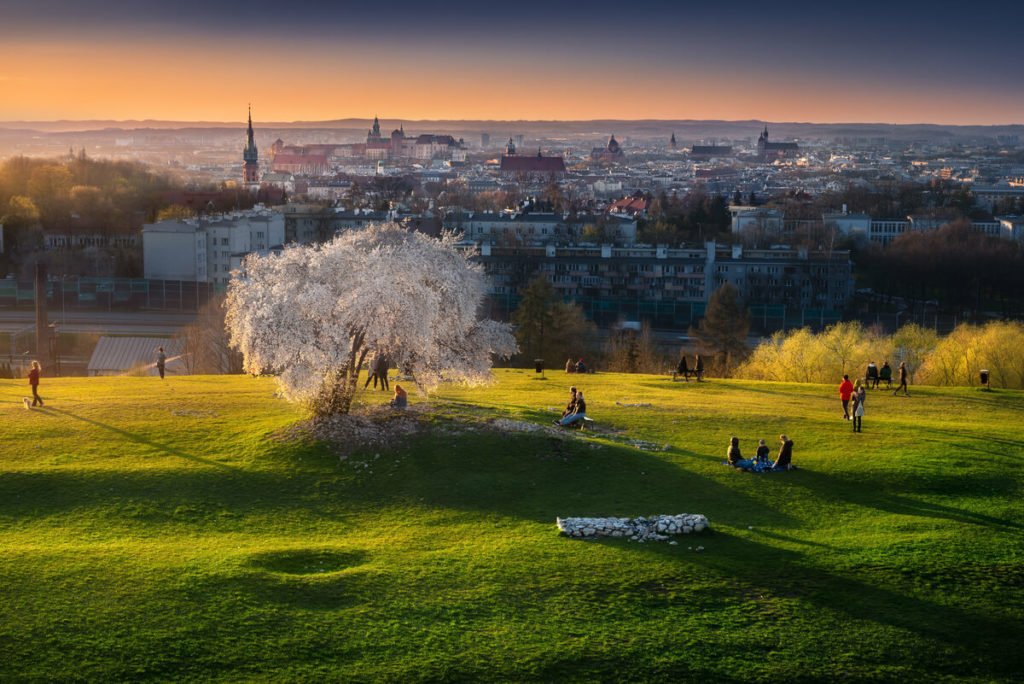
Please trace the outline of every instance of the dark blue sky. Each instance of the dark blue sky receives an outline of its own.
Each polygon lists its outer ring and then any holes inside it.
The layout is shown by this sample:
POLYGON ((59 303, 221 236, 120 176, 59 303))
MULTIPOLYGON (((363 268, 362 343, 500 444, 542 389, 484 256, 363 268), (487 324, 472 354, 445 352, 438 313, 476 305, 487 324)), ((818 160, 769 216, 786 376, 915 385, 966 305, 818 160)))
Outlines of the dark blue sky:
MULTIPOLYGON (((494 87, 511 80, 518 89, 533 82, 560 92, 573 91, 572 73, 589 88, 602 87, 602 73, 610 87, 632 79, 629 97, 677 98, 678 119, 687 117, 680 95, 658 89, 684 88, 699 98, 734 99, 721 118, 739 118, 737 112, 771 96, 773 102, 792 99, 795 120, 801 111, 830 111, 821 100, 835 103, 832 120, 843 119, 837 98, 849 100, 857 121, 870 115, 867 98, 882 107, 873 121, 901 121, 898 96, 914 121, 933 110, 937 122, 1021 122, 1024 76, 1020 63, 1020 38, 1024 17, 1024 2, 864 2, 835 4, 802 1, 705 3, 660 1, 564 3, 529 0, 513 3, 456 2, 416 3, 400 0, 379 5, 374 3, 189 0, 162 3, 127 0, 4 2, 0 41, 81 44, 83 58, 125 41, 125 59, 132 59, 129 45, 150 40, 172 51, 174 43, 209 52, 216 60, 220 46, 250 43, 261 65, 272 56, 299 69, 318 53, 340 70, 372 70, 377 81, 403 69, 419 78, 451 79, 474 86, 474 98, 489 97, 479 78, 495 77, 494 87)), ((694 118, 704 118, 710 110, 702 100, 694 118)), ((669 113, 664 106, 651 106, 657 118, 669 113)), ((369 82, 354 73, 353 88, 369 82)), ((594 116, 613 113, 610 104, 594 116)), ((749 111, 748 118, 763 116, 763 112, 749 111)))

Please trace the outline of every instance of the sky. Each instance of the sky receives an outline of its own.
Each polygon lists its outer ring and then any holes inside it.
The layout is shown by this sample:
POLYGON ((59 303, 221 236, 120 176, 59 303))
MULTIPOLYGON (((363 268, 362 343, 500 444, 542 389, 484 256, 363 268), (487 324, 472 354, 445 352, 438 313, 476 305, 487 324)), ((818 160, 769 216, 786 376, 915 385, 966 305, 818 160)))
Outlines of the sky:
POLYGON ((112 120, 240 121, 251 102, 255 121, 316 121, 377 116, 390 120, 467 119, 528 120, 679 119, 970 124, 1024 124, 1024 73, 1018 52, 1024 2, 1009 0, 812 2, 803 0, 704 2, 650 0, 569 2, 530 0, 502 3, 461 0, 426 3, 396 0, 381 4, 340 0, 305 1, 145 0, 0 0, 0 121, 112 120))

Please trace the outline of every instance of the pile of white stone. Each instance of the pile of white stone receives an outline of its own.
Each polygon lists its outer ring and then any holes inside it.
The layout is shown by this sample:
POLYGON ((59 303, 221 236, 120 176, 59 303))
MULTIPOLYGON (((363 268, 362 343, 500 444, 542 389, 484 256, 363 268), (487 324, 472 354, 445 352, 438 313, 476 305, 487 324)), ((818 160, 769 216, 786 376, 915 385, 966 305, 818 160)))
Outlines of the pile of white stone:
POLYGON ((626 518, 609 517, 605 518, 556 518, 557 527, 567 536, 579 538, 590 537, 627 537, 633 541, 663 541, 674 535, 704 532, 710 528, 707 518, 701 514, 680 514, 678 515, 662 515, 650 517, 626 518))

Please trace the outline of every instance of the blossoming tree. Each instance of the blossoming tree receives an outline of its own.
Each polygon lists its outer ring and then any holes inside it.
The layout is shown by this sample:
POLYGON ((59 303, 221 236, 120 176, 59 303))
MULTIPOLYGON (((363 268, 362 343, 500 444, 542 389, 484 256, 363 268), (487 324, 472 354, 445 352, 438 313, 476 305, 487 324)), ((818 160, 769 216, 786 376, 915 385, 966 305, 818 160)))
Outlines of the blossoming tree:
POLYGON ((402 368, 412 367, 416 385, 426 393, 445 381, 479 384, 490 380, 491 355, 509 356, 517 350, 508 325, 476 318, 487 285, 482 269, 456 250, 452 234, 436 239, 406 230, 392 223, 346 233, 323 245, 287 247, 280 255, 251 256, 245 261, 244 274, 232 281, 225 304, 232 345, 242 352, 246 369, 275 371, 283 396, 320 416, 348 412, 356 389, 359 370, 369 353, 386 356, 402 368))

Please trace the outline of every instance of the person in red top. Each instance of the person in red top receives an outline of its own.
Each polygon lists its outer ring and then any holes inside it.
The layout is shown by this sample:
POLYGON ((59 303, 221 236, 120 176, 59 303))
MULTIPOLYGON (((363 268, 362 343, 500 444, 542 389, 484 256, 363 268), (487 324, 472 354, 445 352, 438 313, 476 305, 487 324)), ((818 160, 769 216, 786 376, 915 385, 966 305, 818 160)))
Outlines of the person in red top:
POLYGON ((850 399, 854 389, 853 383, 849 379, 848 375, 844 374, 842 382, 839 387, 839 393, 843 408, 844 414, 844 420, 850 420, 849 405, 850 399))
POLYGON ((43 401, 38 393, 38 387, 40 379, 40 373, 41 369, 38 361, 33 361, 31 369, 28 376, 30 384, 32 388, 33 397, 32 406, 36 406, 37 402, 39 406, 43 406, 43 401))

